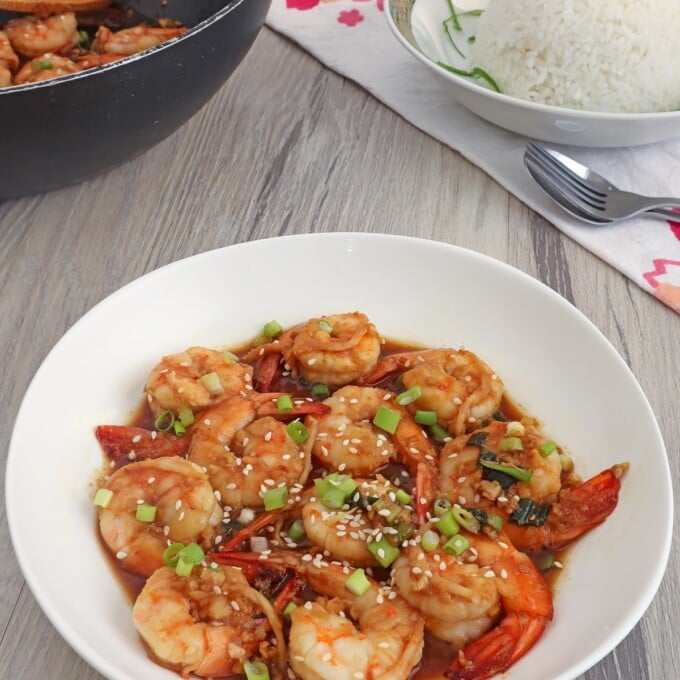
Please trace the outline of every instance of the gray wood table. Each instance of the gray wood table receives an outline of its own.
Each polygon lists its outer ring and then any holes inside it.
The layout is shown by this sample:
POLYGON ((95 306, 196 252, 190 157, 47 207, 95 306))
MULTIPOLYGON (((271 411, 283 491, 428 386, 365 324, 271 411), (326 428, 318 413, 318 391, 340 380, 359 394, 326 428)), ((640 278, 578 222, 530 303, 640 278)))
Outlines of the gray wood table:
MULTIPOLYGON (((1 483, 12 424, 30 379, 54 343, 89 308, 122 285, 166 263, 224 245, 284 234, 336 231, 369 231, 418 236, 461 245, 503 260, 547 283, 579 308, 602 330, 628 363, 650 399, 668 448, 676 493, 680 469, 678 401, 680 366, 680 318, 589 252, 574 243, 461 156, 418 131, 359 88, 331 72, 287 41, 265 29, 237 73, 205 108, 173 136, 143 156, 103 176, 71 188, 0 204, 0 368, 3 402, 0 433, 1 483)), ((0 506, 0 545, 4 546, 0 599, 0 678, 101 678, 65 644, 36 604, 12 555, 3 502, 0 506)), ((584 676, 590 680, 680 679, 680 552, 676 541, 661 590, 640 623, 618 648, 584 676)))

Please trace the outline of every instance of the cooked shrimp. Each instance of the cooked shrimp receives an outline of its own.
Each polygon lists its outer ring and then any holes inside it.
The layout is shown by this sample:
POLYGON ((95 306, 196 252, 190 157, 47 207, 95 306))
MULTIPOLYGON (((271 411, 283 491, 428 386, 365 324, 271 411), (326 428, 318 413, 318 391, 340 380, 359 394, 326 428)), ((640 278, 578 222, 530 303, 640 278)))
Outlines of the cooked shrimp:
POLYGON ((423 614, 427 630, 461 650, 448 673, 448 677, 483 680, 507 669, 537 641, 553 614, 552 598, 546 582, 528 557, 514 548, 507 539, 495 540, 481 534, 474 534, 463 530, 460 535, 470 544, 458 557, 439 550, 426 552, 418 542, 403 549, 393 566, 392 576, 397 592, 423 614))
POLYGON ((441 349, 408 352, 390 355, 379 362, 374 371, 364 378, 365 385, 375 383, 392 373, 403 371, 402 382, 408 388, 420 388, 421 395, 408 407, 412 410, 427 410, 436 412, 438 423, 455 435, 478 428, 481 422, 492 416, 499 408, 503 391, 503 383, 484 361, 468 350, 441 349))
POLYGON ((152 370, 145 387, 149 404, 153 413, 157 415, 167 410, 177 414, 181 409, 188 408, 197 411, 214 405, 230 397, 251 390, 252 368, 233 359, 219 351, 202 347, 190 347, 184 352, 164 357, 152 370))
POLYGON ((55 78, 62 76, 80 72, 81 68, 70 59, 54 54, 46 53, 38 58, 28 62, 18 71, 14 77, 13 84, 18 85, 38 82, 55 78))
POLYGON ((122 57, 131 55, 145 50, 179 36, 188 30, 184 27, 168 28, 153 28, 142 26, 137 26, 120 30, 115 32, 104 26, 100 26, 92 44, 92 51, 104 54, 114 54, 122 57))
POLYGON ((259 360, 258 373, 260 382, 257 389, 268 390, 281 357, 294 377, 301 377, 310 383, 321 383, 332 386, 346 385, 358 379, 373 369, 378 359, 382 341, 375 327, 363 313, 337 314, 310 319, 306 323, 287 330, 275 341, 255 348, 245 356, 245 360, 259 360))
POLYGON ((480 503, 480 498, 497 503, 501 510, 508 508, 508 497, 531 498, 538 503, 553 502, 561 488, 562 463, 557 449, 547 455, 542 455, 538 448, 548 440, 537 427, 529 422, 524 423, 494 421, 471 435, 460 435, 446 444, 440 454, 440 479, 441 491, 453 501, 463 503, 480 503), (510 486, 502 487, 497 481, 489 482, 486 470, 478 462, 482 448, 487 453, 493 454, 494 462, 520 468, 530 474, 529 481, 523 482, 509 477, 510 486), (504 451, 503 446, 508 444, 515 447, 504 451))
POLYGON ((12 73, 16 71, 19 65, 19 59, 13 49, 5 32, 0 29, 0 87, 6 87, 12 84, 12 73))
POLYGON ((412 475, 419 478, 418 508, 422 515, 433 495, 435 484, 434 473, 436 456, 432 444, 408 411, 394 401, 394 396, 390 391, 369 387, 358 387, 349 385, 339 389, 322 403, 330 407, 330 412, 321 416, 308 416, 306 423, 317 423, 318 431, 312 452, 316 459, 327 468, 340 470, 359 475, 370 474, 394 459, 398 459, 410 469, 412 475), (381 406, 387 408, 399 419, 395 432, 391 435, 373 424, 373 420, 381 406))
MULTIPOLYGON (((310 451, 315 438, 315 426, 310 425, 304 442, 298 445, 290 435, 285 424, 280 421, 275 402, 277 394, 252 393, 252 397, 234 396, 201 415, 194 427, 188 459, 205 468, 213 486, 220 494, 222 502, 231 507, 262 507, 264 491, 279 486, 302 488, 312 467, 310 451)), ((296 407, 297 413, 324 412, 328 408, 317 402, 301 401, 296 407)), ((295 417, 294 411, 286 417, 295 417)))
POLYGON ((184 543, 196 542, 208 548, 216 527, 222 519, 222 511, 217 502, 208 478, 198 466, 178 457, 172 456, 133 463, 116 471, 106 482, 105 487, 114 493, 106 509, 99 507, 99 523, 101 536, 124 570, 147 577, 164 564, 163 553, 169 540, 184 543), (137 510, 141 503, 155 507, 155 519, 149 523, 136 518, 137 510))
MULTIPOLYGON (((294 673, 304 680, 347 680, 353 678, 363 678, 367 680, 405 680, 421 659, 424 640, 423 620, 416 610, 390 588, 369 579, 369 588, 361 595, 356 595, 347 588, 348 569, 334 563, 327 563, 318 556, 305 563, 296 553, 278 552, 267 557, 266 564, 292 568, 303 575, 310 588, 321 597, 292 611, 289 641, 289 663, 294 673)), ((243 553, 233 553, 219 557, 229 564, 263 563, 257 557, 243 553)))
POLYGON ((154 658, 162 664, 176 670, 187 676, 191 673, 201 676, 229 676, 243 673, 243 663, 249 660, 278 658, 280 665, 285 663, 285 643, 280 625, 271 605, 263 595, 249 585, 240 569, 229 567, 217 569, 195 568, 189 577, 179 577, 173 568, 162 567, 151 575, 138 597, 133 608, 133 617, 136 628, 154 658), (275 636, 274 645, 268 641, 271 636, 268 621, 275 636))
POLYGON ((43 18, 31 15, 11 20, 6 24, 4 30, 14 50, 18 53, 29 58, 38 57, 47 53, 57 53, 71 48, 78 44, 80 40, 77 28, 77 21, 74 12, 64 12, 43 18))

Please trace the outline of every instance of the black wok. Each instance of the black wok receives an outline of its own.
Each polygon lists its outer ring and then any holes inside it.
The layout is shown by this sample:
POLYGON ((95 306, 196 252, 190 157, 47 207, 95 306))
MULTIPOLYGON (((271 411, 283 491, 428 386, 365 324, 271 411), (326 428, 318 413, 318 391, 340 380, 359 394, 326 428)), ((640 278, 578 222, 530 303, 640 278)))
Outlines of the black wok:
MULTIPOLYGON (((164 139, 197 112, 236 68, 254 41, 265 19, 271 0, 169 0, 161 4, 160 0, 132 0, 121 4, 151 18, 166 17, 179 20, 191 29, 179 38, 124 60, 55 80, 0 89, 0 199, 38 193, 79 182, 136 156, 164 139)), ((0 25, 10 15, 0 12, 0 25)))

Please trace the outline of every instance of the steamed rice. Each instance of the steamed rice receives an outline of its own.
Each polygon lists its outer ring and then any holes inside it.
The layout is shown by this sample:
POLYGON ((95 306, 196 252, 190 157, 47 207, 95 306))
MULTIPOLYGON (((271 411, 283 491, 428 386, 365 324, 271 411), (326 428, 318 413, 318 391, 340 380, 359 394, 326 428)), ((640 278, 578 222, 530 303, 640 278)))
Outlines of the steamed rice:
POLYGON ((474 66, 481 67, 495 79, 503 93, 535 102, 594 111, 623 112, 653 112, 680 109, 680 0, 490 0, 480 19, 470 56, 474 66))

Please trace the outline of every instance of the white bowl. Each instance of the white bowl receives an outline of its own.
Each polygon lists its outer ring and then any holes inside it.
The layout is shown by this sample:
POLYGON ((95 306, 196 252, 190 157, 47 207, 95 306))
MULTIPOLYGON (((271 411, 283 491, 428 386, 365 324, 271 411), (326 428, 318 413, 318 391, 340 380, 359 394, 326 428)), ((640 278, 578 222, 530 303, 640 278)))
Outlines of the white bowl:
MULTIPOLYGON (((456 100, 474 113, 500 127, 533 138, 561 144, 594 147, 613 147, 643 145, 680 136, 680 110, 656 113, 618 113, 592 112, 539 104, 496 92, 471 79, 449 72, 437 65, 438 61, 469 71, 470 63, 454 50, 444 34, 443 23, 449 16, 446 0, 388 0, 385 14, 390 27, 401 44, 412 54, 446 82, 456 100)), ((487 4, 484 0, 458 0, 457 6, 473 7, 487 4)))
POLYGON ((510 394, 541 419, 548 434, 569 449, 584 478, 625 459, 630 463, 615 513, 573 548, 555 594, 555 619, 535 648, 506 674, 507 680, 551 680, 577 677, 617 645, 641 617, 658 588, 669 553, 673 511, 669 470, 663 443, 649 404, 629 369, 604 337, 581 313, 543 284, 504 264, 474 252, 430 241, 368 234, 324 234, 265 240, 212 251, 168 265, 133 282, 100 303, 71 328, 48 355, 28 389, 15 424, 7 463, 6 502, 14 549, 32 592, 53 624, 74 649, 103 674, 116 679, 176 680, 176 674, 151 663, 133 628, 130 605, 113 575, 96 537, 90 485, 103 456, 92 432, 98 423, 124 423, 140 399, 146 375, 161 356, 196 344, 219 346, 241 343, 257 334, 265 321, 275 318, 285 326, 324 313, 363 310, 384 336, 435 346, 464 345, 480 354, 502 377, 510 394))

